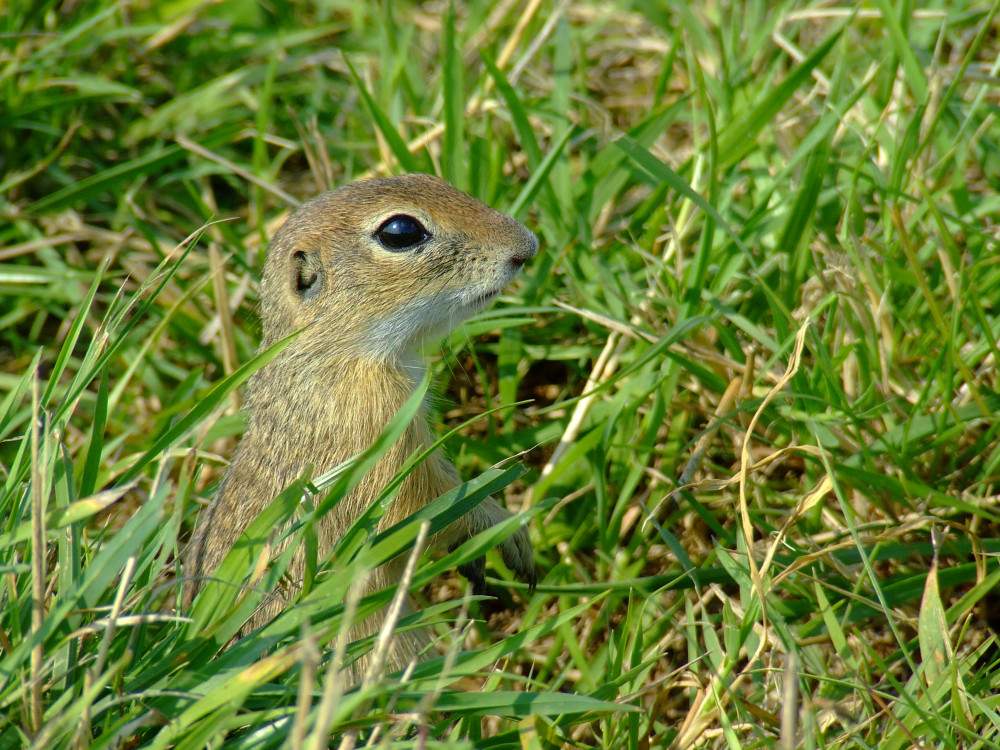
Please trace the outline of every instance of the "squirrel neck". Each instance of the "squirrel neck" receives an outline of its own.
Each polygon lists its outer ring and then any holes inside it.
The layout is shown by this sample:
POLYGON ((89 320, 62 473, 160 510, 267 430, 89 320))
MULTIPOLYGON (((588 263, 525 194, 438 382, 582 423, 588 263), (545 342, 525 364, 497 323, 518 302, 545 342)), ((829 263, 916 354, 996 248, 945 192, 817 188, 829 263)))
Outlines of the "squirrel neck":
MULTIPOLYGON (((255 485, 260 497, 273 498, 312 465, 312 477, 317 477, 370 447, 423 379, 423 362, 327 358, 323 363, 290 347, 250 380, 245 407, 249 419, 228 474, 239 481, 226 482, 225 493, 233 486, 255 485)), ((353 513, 336 514, 334 534, 343 533, 337 518, 353 518, 373 501, 411 455, 430 446, 434 441, 423 409, 344 502, 356 509, 353 513)), ((448 462, 433 456, 416 467, 400 492, 417 491, 433 498, 458 482, 448 462)), ((400 519, 391 511, 382 521, 390 524, 400 519)), ((406 504, 394 503, 391 509, 406 509, 406 504)), ((239 503, 239 498, 227 498, 228 502, 239 503)))
MULTIPOLYGON (((318 359, 308 354, 304 357, 290 348, 268 365, 268 372, 256 375, 248 385, 246 409, 249 417, 244 440, 265 439, 275 458, 301 469, 311 460, 317 473, 324 471, 369 447, 418 386, 424 376, 424 365, 419 359, 386 361, 369 358, 318 359)), ((422 409, 399 442, 422 442, 429 433, 422 409)))

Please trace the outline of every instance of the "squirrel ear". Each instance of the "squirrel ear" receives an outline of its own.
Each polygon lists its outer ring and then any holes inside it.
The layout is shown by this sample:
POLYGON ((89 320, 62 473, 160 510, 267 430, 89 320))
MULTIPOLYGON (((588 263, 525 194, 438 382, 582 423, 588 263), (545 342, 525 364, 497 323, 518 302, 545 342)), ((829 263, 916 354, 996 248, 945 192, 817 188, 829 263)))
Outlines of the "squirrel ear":
POLYGON ((292 254, 292 286, 296 293, 301 297, 307 300, 311 300, 317 296, 322 288, 322 262, 317 251, 297 251, 292 254))

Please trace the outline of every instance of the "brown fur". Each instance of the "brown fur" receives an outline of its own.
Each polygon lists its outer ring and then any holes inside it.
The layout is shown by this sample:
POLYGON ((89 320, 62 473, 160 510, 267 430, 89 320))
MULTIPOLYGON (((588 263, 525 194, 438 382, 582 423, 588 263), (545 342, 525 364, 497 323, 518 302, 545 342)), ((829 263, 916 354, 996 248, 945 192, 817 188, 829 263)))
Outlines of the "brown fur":
MULTIPOLYGON (((277 233, 268 252, 260 292, 264 348, 302 328, 291 345, 249 381, 246 400, 247 428, 215 499, 201 515, 185 557, 186 601, 190 600, 252 520, 268 502, 312 464, 317 476, 368 448, 422 379, 423 367, 415 351, 423 342, 441 335, 486 305, 538 249, 534 235, 517 221, 460 192, 435 176, 408 175, 356 183, 319 196, 298 209, 277 233), (412 216, 432 235, 419 251, 390 252, 374 236, 385 220, 398 215, 412 216), (302 278, 318 282, 302 294, 302 278)), ((318 523, 319 557, 325 557, 350 524, 368 507, 409 456, 435 440, 422 414, 350 495, 318 523)), ((411 473, 379 525, 383 530, 460 483, 457 471, 437 452, 411 473)), ((433 538, 436 544, 448 549, 510 515, 491 498, 433 538)), ((499 546, 504 562, 523 580, 535 581, 534 559, 526 529, 521 529, 499 546)), ((389 666, 405 666, 428 641, 428 634, 419 631, 399 636, 389 666)), ((368 588, 373 591, 398 582, 399 561, 375 571, 368 588)), ((273 618, 285 603, 272 599, 254 615, 244 633, 273 618)), ((372 633, 380 624, 375 617, 355 628, 354 637, 372 633)), ((304 555, 297 552, 289 572, 296 581, 303 573, 304 555)))

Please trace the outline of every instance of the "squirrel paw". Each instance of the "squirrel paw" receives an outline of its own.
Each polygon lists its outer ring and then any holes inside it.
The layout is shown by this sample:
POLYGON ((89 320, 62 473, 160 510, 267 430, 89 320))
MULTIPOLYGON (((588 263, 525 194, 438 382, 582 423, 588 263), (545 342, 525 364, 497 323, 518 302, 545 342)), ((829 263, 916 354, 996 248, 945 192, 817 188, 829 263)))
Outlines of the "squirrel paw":
MULTIPOLYGON (((498 544, 497 548, 505 565, 514 573, 517 579, 527 583, 532 593, 537 583, 537 570, 529 534, 527 528, 521 527, 513 534, 498 544)), ((509 517, 509 513, 490 497, 478 510, 481 512, 466 518, 466 533, 470 536, 509 517)), ((474 593, 478 595, 489 595, 485 582, 485 558, 480 557, 459 567, 459 572, 469 580, 472 585, 474 593)), ((464 539, 452 543, 449 549, 455 549, 464 539)))
POLYGON ((519 579, 529 585, 529 591, 533 592, 537 583, 537 570, 528 530, 522 527, 500 544, 498 549, 505 564, 515 575, 519 579))

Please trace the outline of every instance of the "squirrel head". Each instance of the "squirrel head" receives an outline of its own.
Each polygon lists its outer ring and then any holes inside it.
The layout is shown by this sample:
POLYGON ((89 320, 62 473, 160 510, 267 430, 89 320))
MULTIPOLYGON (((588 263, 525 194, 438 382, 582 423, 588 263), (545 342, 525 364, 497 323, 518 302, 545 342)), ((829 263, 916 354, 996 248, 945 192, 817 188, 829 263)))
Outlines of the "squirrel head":
POLYGON ((357 182, 319 196, 300 206, 276 234, 267 253, 260 293, 265 347, 302 328, 298 343, 315 353, 321 350, 347 357, 400 358, 434 337, 440 337, 491 302, 539 248, 536 236, 518 221, 461 192, 439 178, 419 173, 357 182))

